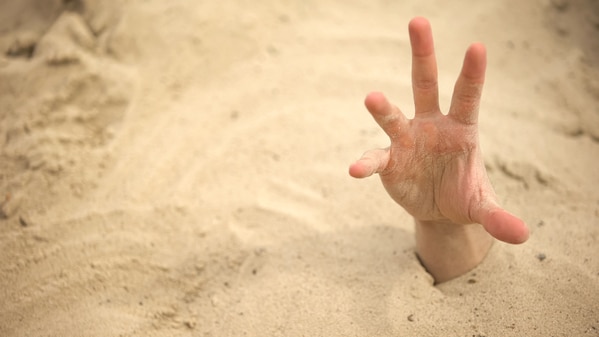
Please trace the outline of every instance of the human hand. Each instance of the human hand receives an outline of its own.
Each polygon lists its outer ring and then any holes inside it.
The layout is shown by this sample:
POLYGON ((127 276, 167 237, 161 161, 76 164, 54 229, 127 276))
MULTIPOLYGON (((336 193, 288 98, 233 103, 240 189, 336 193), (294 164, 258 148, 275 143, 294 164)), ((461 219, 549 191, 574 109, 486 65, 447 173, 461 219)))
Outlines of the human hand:
POLYGON ((365 105, 379 125, 390 138, 391 144, 388 148, 370 150, 348 168, 350 175, 356 178, 364 178, 378 172, 385 188, 391 197, 418 221, 422 223, 449 223, 456 226, 474 223, 482 224, 485 230, 497 239, 510 243, 521 243, 527 240, 529 233, 525 223, 499 206, 496 195, 487 176, 478 139, 478 114, 486 67, 486 51, 484 46, 478 43, 472 44, 467 50, 461 72, 456 83, 449 112, 446 116, 440 111, 438 99, 437 72, 431 26, 425 18, 415 18, 408 24, 412 50, 412 80, 415 109, 415 117, 409 120, 379 92, 373 92, 366 97, 365 105))

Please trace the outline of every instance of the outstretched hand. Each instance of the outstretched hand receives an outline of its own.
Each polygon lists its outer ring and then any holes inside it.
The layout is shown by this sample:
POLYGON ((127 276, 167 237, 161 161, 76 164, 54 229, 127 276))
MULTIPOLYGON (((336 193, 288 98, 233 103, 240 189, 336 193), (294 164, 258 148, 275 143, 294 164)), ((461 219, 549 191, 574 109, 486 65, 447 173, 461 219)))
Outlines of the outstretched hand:
POLYGON ((486 173, 478 138, 478 119, 479 105, 485 76, 486 52, 484 45, 478 43, 472 44, 467 50, 462 69, 455 86, 450 109, 445 116, 440 110, 438 100, 437 71, 431 27, 425 18, 415 18, 410 22, 409 29, 412 51, 412 80, 415 109, 415 118, 407 119, 401 111, 387 100, 383 94, 375 92, 366 96, 365 105, 377 123, 389 137, 391 144, 388 148, 370 150, 349 167, 350 176, 362 178, 378 173, 389 195, 418 221, 425 223, 448 223, 458 226, 475 223, 481 224, 487 232, 497 239, 510 243, 522 243, 528 239, 528 229, 523 221, 501 208, 486 173))

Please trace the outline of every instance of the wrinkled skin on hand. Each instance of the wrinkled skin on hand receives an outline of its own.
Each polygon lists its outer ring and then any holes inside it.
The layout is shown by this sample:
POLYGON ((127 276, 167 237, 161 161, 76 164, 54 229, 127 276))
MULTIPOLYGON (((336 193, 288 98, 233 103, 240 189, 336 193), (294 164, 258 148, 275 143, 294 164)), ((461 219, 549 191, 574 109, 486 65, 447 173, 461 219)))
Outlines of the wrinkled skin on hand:
POLYGON ((384 186, 391 197, 417 220, 424 221, 447 222, 457 225, 480 223, 494 238, 511 243, 522 243, 528 239, 528 229, 523 221, 501 208, 486 172, 478 138, 478 119, 479 105, 485 76, 486 52, 484 45, 478 43, 472 44, 467 50, 461 72, 456 83, 449 112, 445 115, 440 110, 438 101, 437 70, 430 24, 423 18, 416 18, 410 22, 409 29, 412 48, 412 78, 415 109, 415 118, 409 119, 381 93, 373 92, 366 97, 365 105, 377 123, 389 137, 391 143, 388 148, 368 151, 356 162, 350 166, 349 172, 353 177, 362 178, 378 173, 384 186))

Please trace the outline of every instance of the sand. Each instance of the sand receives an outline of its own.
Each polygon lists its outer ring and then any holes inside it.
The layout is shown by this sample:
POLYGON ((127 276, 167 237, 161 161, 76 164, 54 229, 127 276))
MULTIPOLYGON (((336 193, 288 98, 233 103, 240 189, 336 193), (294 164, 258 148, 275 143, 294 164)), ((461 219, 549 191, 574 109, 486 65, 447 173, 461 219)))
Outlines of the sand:
POLYGON ((596 1, 311 1, 115 1, 3 0, 0 7, 0 336, 599 336, 599 9, 596 1), (378 179, 354 180, 347 173, 347 166, 369 148, 387 146, 388 140, 363 107, 362 98, 371 90, 382 90, 410 116, 412 112, 407 22, 416 15, 426 16, 433 24, 440 72, 441 103, 446 108, 467 44, 479 40, 488 46, 489 66, 480 119, 481 140, 490 177, 505 207, 525 219, 532 231, 530 240, 519 247, 496 242, 486 260, 472 272, 437 287, 415 257, 412 219, 387 196, 378 179))

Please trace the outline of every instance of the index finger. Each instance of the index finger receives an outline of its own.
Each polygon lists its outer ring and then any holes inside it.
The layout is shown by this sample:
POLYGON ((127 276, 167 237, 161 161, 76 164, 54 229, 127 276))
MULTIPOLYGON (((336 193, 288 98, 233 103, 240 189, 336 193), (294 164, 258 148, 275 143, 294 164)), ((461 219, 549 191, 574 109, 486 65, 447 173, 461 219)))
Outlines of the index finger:
POLYGON ((486 60, 486 50, 483 44, 479 43, 475 43, 470 46, 466 53, 462 69, 455 86, 450 109, 449 116, 461 122, 468 124, 475 124, 478 119, 478 113, 483 86, 485 78, 486 60))

